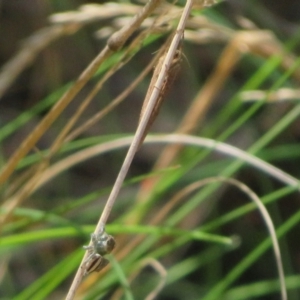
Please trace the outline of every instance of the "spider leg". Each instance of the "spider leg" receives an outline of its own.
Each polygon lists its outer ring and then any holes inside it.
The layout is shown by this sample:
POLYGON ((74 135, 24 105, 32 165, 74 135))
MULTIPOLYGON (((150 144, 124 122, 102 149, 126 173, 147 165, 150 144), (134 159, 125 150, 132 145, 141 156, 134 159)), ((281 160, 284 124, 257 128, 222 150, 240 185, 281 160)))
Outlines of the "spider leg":
POLYGON ((83 246, 83 249, 87 250, 91 250, 95 251, 95 249, 97 245, 97 235, 94 233, 92 233, 91 236, 92 245, 83 246))
POLYGON ((86 250, 91 250, 95 248, 91 245, 86 245, 88 246, 83 246, 83 249, 86 250))

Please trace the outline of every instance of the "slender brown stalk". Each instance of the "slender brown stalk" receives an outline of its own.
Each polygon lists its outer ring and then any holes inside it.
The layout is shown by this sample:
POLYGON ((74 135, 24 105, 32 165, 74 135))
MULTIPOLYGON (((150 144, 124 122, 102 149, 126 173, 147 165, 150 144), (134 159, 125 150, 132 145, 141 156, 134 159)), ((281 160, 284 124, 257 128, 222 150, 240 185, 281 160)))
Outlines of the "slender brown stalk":
MULTIPOLYGON (((149 130, 156 118, 159 112, 161 106, 165 98, 177 75, 180 68, 181 59, 182 53, 181 47, 181 43, 179 43, 178 47, 168 70, 167 71, 164 81, 157 100, 150 116, 149 120, 147 124, 141 140, 139 146, 140 147, 144 140, 149 130)), ((155 68, 148 90, 141 110, 139 124, 143 116, 154 88, 159 75, 162 69, 163 64, 167 51, 159 60, 157 65, 155 68)))
MULTIPOLYGON (((152 91, 150 98, 145 111, 139 124, 133 140, 125 158, 122 166, 107 201, 98 223, 94 232, 96 235, 104 228, 113 206, 121 188, 135 154, 139 146, 152 112, 164 83, 164 79, 171 65, 181 40, 185 26, 193 4, 193 0, 188 0, 186 4, 177 28, 176 32, 169 49, 163 62, 161 71, 155 83, 155 87, 152 91)), ((67 295, 66 300, 70 300, 74 298, 77 289, 83 277, 84 271, 84 263, 87 258, 87 252, 83 258, 67 295)))
POLYGON ((151 14, 154 10, 154 9, 158 7, 162 1, 163 0, 149 0, 147 3, 139 13, 134 17, 130 23, 122 28, 118 31, 113 34, 109 39, 107 43, 109 48, 114 51, 120 50, 126 41, 132 34, 136 29, 138 29, 147 16, 151 14))

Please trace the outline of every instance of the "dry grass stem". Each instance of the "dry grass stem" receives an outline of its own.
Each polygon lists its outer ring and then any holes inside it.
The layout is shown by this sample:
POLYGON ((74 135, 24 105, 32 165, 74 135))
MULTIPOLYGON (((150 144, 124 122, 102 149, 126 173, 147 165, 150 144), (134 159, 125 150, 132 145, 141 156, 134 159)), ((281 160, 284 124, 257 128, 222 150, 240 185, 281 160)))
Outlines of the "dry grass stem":
MULTIPOLYGON (((140 122, 133 140, 128 151, 114 185, 109 196, 94 233, 96 236, 105 225, 124 180, 141 140, 146 127, 148 123, 153 109, 155 105, 161 89, 163 85, 165 77, 170 67, 170 65, 175 55, 182 37, 186 22, 191 11, 193 2, 192 0, 188 0, 185 7, 178 25, 176 34, 173 39, 168 52, 165 58, 161 72, 157 80, 148 104, 142 119, 140 122)), ((66 299, 69 300, 73 299, 76 291, 82 279, 84 271, 82 267, 88 253, 86 253, 79 267, 69 291, 66 299)), ((117 49, 123 45, 123 39, 120 35, 124 31, 120 31, 112 36, 108 43, 112 49, 117 49)), ((134 18, 132 24, 139 24, 143 21, 140 20, 141 16, 145 17, 145 12, 155 8, 153 5, 148 4, 143 11, 134 18)))
MULTIPOLYGON (((155 120, 166 95, 174 81, 175 80, 180 67, 182 53, 181 52, 181 42, 180 42, 173 58, 165 76, 164 81, 157 100, 154 107, 152 111, 141 140, 139 147, 142 144, 146 136, 149 131, 151 126, 155 120)), ((142 119, 144 114, 150 98, 153 92, 156 87, 155 85, 159 75, 161 72, 165 58, 167 53, 164 53, 160 58, 156 67, 155 68, 148 90, 141 110, 139 123, 142 119)))
POLYGON ((100 20, 104 20, 109 19, 120 16, 132 14, 133 15, 139 12, 141 8, 141 6, 130 4, 108 2, 110 3, 98 4, 88 4, 80 6, 78 10, 74 11, 70 11, 59 13, 54 14, 50 16, 49 20, 55 24, 62 24, 91 23, 100 20))
POLYGON ((109 48, 114 51, 120 50, 119 49, 123 46, 127 39, 131 36, 133 32, 139 28, 141 24, 147 16, 151 14, 160 4, 163 0, 149 0, 145 6, 141 9, 139 13, 136 14, 134 18, 133 17, 130 23, 129 23, 118 31, 113 34, 109 39, 107 43, 109 48))

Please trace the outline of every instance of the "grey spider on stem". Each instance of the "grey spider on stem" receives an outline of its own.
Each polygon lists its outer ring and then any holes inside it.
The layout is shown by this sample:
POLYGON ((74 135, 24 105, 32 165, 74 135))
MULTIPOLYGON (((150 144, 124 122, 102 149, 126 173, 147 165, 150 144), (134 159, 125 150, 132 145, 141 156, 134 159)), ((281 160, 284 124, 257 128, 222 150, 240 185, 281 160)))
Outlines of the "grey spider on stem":
POLYGON ((92 233, 91 238, 92 244, 88 246, 83 246, 84 249, 88 251, 89 254, 83 266, 85 269, 84 275, 87 275, 95 271, 98 272, 106 266, 110 262, 103 256, 112 252, 115 246, 115 239, 110 235, 105 232, 104 225, 98 234, 92 233))

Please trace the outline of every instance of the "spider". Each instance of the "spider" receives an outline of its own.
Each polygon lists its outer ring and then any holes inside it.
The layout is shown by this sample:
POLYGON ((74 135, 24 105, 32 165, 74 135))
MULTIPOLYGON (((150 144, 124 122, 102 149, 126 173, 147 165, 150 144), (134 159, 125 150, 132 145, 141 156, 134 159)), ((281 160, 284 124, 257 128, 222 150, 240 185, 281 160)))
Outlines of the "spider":
POLYGON ((89 255, 84 263, 85 270, 84 275, 87 275, 95 271, 98 272, 106 266, 110 262, 105 258, 103 256, 110 253, 114 249, 115 245, 115 241, 113 236, 109 235, 105 232, 104 225, 98 234, 94 234, 96 233, 91 234, 92 245, 87 246, 83 246, 84 249, 88 251, 89 255))

